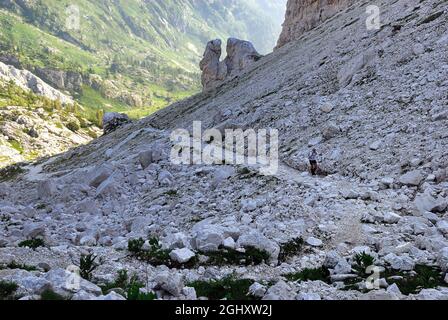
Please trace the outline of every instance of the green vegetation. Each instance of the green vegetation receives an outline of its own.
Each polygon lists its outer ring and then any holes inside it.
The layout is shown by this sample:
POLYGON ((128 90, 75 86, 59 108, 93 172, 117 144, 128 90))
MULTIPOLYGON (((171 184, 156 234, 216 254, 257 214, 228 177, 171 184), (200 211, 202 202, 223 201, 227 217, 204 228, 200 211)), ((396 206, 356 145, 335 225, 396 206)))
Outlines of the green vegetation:
POLYGON ((361 275, 365 274, 367 269, 372 266, 373 266, 375 262, 375 258, 372 256, 364 252, 356 255, 355 254, 354 261, 355 263, 353 267, 357 272, 357 273, 361 275))
POLYGON ((384 276, 388 282, 391 284, 395 283, 399 288, 402 293, 406 295, 419 293, 423 289, 428 289, 440 287, 448 287, 448 284, 444 282, 444 274, 440 268, 433 266, 420 265, 416 265, 412 272, 396 272, 392 270, 385 270, 384 276), (402 278, 400 280, 397 276, 402 278))
POLYGON ((301 282, 312 281, 322 281, 328 283, 330 283, 330 273, 328 269, 324 267, 319 268, 311 269, 307 268, 299 272, 285 275, 285 278, 289 280, 290 281, 297 281, 301 282))
POLYGON ((161 244, 157 238, 153 238, 149 239, 149 250, 143 250, 143 246, 145 242, 142 238, 134 240, 129 240, 128 245, 128 249, 134 257, 147 262, 152 265, 156 266, 161 265, 168 265, 168 266, 172 264, 170 257, 170 250, 163 250, 161 244))
POLYGON ((46 301, 60 301, 67 300, 66 298, 50 289, 48 289, 41 293, 41 300, 46 301))
POLYGON ((30 266, 25 264, 20 264, 14 261, 11 262, 5 265, 0 265, 0 270, 9 269, 19 269, 27 271, 35 271, 38 269, 34 266, 30 266))
POLYGON ((266 251, 262 250, 252 247, 246 247, 244 253, 233 249, 223 248, 217 252, 213 252, 201 253, 208 258, 207 264, 212 265, 247 265, 245 266, 254 265, 258 265, 265 262, 269 261, 270 255, 266 251))
POLYGON ((14 300, 16 299, 15 294, 18 288, 18 285, 14 283, 0 280, 0 300, 14 300))
POLYGON ((25 247, 30 248, 34 250, 38 248, 39 247, 44 247, 45 245, 45 243, 43 239, 37 238, 33 238, 35 239, 31 239, 23 241, 19 243, 19 247, 25 247))
POLYGON ((207 265, 257 265, 268 261, 270 257, 269 253, 263 250, 248 246, 243 252, 227 248, 220 248, 220 250, 216 252, 200 252, 200 255, 207 257, 207 261, 203 263, 200 263, 198 257, 194 257, 188 262, 181 265, 178 263, 171 260, 170 255, 171 250, 162 249, 158 239, 152 237, 149 241, 149 250, 144 250, 143 248, 145 241, 141 238, 139 239, 133 239, 128 241, 128 250, 132 256, 140 260, 145 261, 154 266, 163 265, 181 268, 191 268, 201 264, 207 265))
POLYGON ((280 263, 285 262, 290 257, 296 256, 297 255, 302 251, 304 242, 302 238, 295 238, 293 239, 280 245, 279 262, 280 263))
POLYGON ((191 282, 186 286, 195 288, 198 297, 206 297, 211 300, 220 300, 224 299, 231 300, 257 300, 248 294, 250 286, 255 282, 253 280, 245 279, 237 279, 233 276, 228 276, 220 280, 200 281, 191 282))
POLYGON ((105 284, 107 285, 100 286, 103 292, 103 294, 107 294, 114 289, 121 289, 125 294, 127 300, 137 301, 148 300, 154 300, 158 297, 153 293, 143 293, 140 289, 146 287, 143 283, 139 281, 138 277, 134 275, 130 278, 129 278, 127 270, 120 270, 117 275, 116 279, 111 283, 105 284))
POLYGON ((2 182, 9 181, 14 179, 19 175, 25 172, 19 164, 15 164, 4 168, 0 168, 0 182, 2 182))
POLYGON ((89 281, 92 279, 93 271, 95 271, 100 265, 101 264, 96 262, 96 261, 98 257, 92 254, 87 254, 89 255, 81 255, 79 264, 80 272, 80 276, 84 279, 89 281))

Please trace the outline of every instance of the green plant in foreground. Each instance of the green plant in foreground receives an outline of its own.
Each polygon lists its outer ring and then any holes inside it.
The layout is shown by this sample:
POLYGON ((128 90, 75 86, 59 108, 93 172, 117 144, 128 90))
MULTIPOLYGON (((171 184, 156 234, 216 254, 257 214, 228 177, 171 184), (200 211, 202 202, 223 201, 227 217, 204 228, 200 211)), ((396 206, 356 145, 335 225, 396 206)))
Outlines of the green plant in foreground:
POLYGON ((33 238, 35 239, 26 240, 19 243, 19 247, 26 247, 30 248, 34 250, 38 248, 39 247, 44 247, 45 245, 45 243, 43 239, 37 238, 33 238))
POLYGON ((248 294, 250 286, 255 282, 253 280, 245 279, 235 279, 234 276, 228 276, 220 280, 200 281, 191 282, 187 286, 195 288, 198 297, 206 297, 211 300, 220 300, 224 299, 231 300, 254 300, 256 299, 248 294))
POLYGON ((17 291, 18 287, 18 285, 12 282, 0 281, 0 300, 14 300, 15 298, 15 292, 17 291))
POLYGON ((375 262, 375 258, 372 256, 364 252, 357 254, 354 258, 355 263, 354 268, 360 275, 364 274, 369 267, 373 266, 375 262))
POLYGON ((228 248, 224 248, 219 251, 215 252, 211 252, 201 253, 205 256, 209 258, 207 264, 214 265, 247 265, 245 266, 254 265, 258 265, 269 260, 270 256, 268 252, 250 246, 246 247, 244 253, 233 249, 228 248))
POLYGON ((57 301, 66 300, 66 298, 58 294, 52 290, 50 289, 46 289, 41 295, 41 300, 48 301, 57 301))
POLYGON ((156 266, 161 265, 171 265, 170 250, 166 250, 162 249, 162 246, 157 238, 153 238, 149 239, 149 250, 143 250, 143 246, 145 242, 142 238, 139 239, 129 240, 128 245, 128 249, 131 254, 141 260, 147 261, 149 263, 156 266))
POLYGON ((153 293, 143 293, 140 289, 146 286, 141 282, 139 280, 136 275, 129 278, 127 270, 119 270, 117 276, 114 281, 105 285, 101 287, 104 294, 108 293, 114 289, 120 289, 124 291, 126 296, 127 300, 154 300, 158 297, 153 293))
POLYGON ((101 265, 99 263, 95 263, 98 257, 92 254, 87 254, 89 255, 81 255, 80 260, 79 266, 80 270, 80 276, 84 279, 88 280, 89 282, 92 278, 92 275, 93 271, 99 267, 101 265))
POLYGON ((299 254, 302 250, 304 242, 302 238, 295 238, 285 243, 281 244, 280 249, 279 258, 279 262, 285 262, 288 258, 299 254))
POLYGON ((299 272, 285 275, 286 278, 290 281, 297 281, 301 282, 310 281, 322 281, 328 283, 330 282, 330 274, 329 270, 325 267, 321 266, 323 267, 313 269, 307 268, 299 272))
POLYGON ((419 293, 423 289, 428 289, 440 287, 448 287, 444 280, 444 274, 440 268, 434 266, 420 265, 416 265, 413 272, 395 272, 390 270, 386 270, 385 275, 388 282, 395 283, 399 288, 402 293, 406 295, 419 293), (396 278, 392 276, 399 276, 402 278, 396 278))

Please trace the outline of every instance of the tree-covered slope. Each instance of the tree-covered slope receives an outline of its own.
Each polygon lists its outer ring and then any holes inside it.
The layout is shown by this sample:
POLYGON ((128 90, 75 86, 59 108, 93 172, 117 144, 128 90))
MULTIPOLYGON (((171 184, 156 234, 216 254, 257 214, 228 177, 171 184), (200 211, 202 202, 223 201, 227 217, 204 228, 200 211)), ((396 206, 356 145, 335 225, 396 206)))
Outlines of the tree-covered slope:
POLYGON ((65 0, 0 0, 0 61, 30 70, 58 89, 69 91, 94 115, 96 109, 127 111, 136 117, 148 114, 198 90, 199 84, 198 64, 206 42, 212 38, 233 36, 251 40, 262 53, 269 52, 274 45, 279 33, 285 4, 283 0, 174 0, 82 0, 74 2, 65 0))

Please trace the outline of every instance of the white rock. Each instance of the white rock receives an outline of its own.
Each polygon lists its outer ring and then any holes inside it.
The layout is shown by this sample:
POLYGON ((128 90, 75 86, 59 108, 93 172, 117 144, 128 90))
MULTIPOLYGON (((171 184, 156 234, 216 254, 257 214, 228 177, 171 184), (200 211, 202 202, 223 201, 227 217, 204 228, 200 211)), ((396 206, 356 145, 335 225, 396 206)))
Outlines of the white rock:
POLYGON ((223 242, 223 246, 226 248, 233 249, 235 249, 236 245, 236 243, 232 237, 230 237, 226 238, 223 242))
POLYGON ((305 301, 318 301, 322 300, 321 296, 317 293, 299 293, 296 298, 296 300, 305 301))
POLYGON ((267 290, 267 288, 259 283, 256 282, 250 286, 249 289, 249 294, 257 298, 263 298, 267 290))
POLYGON ((39 295, 46 290, 51 289, 51 283, 48 281, 46 279, 34 276, 27 276, 27 277, 20 278, 22 277, 17 277, 14 282, 16 283, 22 288, 29 294, 35 294, 39 295))
POLYGON ((244 234, 240 236, 237 243, 239 247, 253 247, 262 250, 266 251, 271 257, 270 261, 275 263, 278 259, 278 256, 280 252, 280 248, 278 244, 269 239, 259 232, 255 230, 253 230, 248 233, 244 234))
POLYGON ((184 287, 184 276, 179 273, 177 273, 163 272, 155 276, 154 282, 156 282, 156 286, 155 289, 161 289, 167 292, 176 297, 180 295, 181 294, 184 287))
POLYGON ((182 249, 178 249, 174 250, 170 253, 170 257, 172 260, 182 264, 185 263, 186 263, 195 257, 195 253, 190 250, 191 249, 184 248, 182 249))
POLYGON ((343 258, 339 260, 333 271, 334 271, 334 274, 349 274, 352 272, 352 268, 350 264, 348 263, 346 259, 343 258))
POLYGON ((319 247, 323 246, 323 242, 319 239, 313 237, 309 237, 306 241, 307 244, 314 247, 319 247))
MULTIPOLYGON (((177 249, 181 249, 189 246, 189 240, 188 238, 184 233, 180 232, 179 233, 171 234, 167 235, 166 237, 162 239, 163 246, 164 248, 172 250, 177 249)), ((144 224, 148 224, 147 222, 144 224)))
POLYGON ((169 186, 173 184, 174 180, 174 179, 173 175, 169 172, 165 170, 163 170, 159 173, 158 177, 158 181, 161 185, 165 186, 169 186))
POLYGON ((415 170, 402 175, 399 179, 400 183, 404 185, 413 186, 419 186, 421 183, 425 178, 420 170, 415 170))
POLYGON ((448 221, 444 220, 440 220, 442 221, 437 222, 436 226, 437 228, 443 235, 448 236, 448 221))
POLYGON ((113 171, 111 167, 104 165, 91 170, 89 174, 90 180, 88 184, 92 187, 97 188, 106 180, 112 175, 113 171))
POLYGON ((382 147, 383 142, 380 140, 378 141, 376 141, 372 143, 369 147, 371 150, 375 151, 379 149, 380 149, 381 145, 382 147))
POLYGON ((390 265, 394 270, 409 271, 413 270, 415 266, 416 262, 406 254, 404 255, 398 256, 393 253, 391 253, 384 257, 385 261, 390 264, 390 265))
POLYGON ((442 290, 444 289, 439 290, 435 289, 424 289, 418 294, 414 297, 418 300, 437 301, 444 301, 448 300, 448 290, 442 290))
POLYGON ((191 287, 184 287, 182 291, 182 293, 185 297, 187 301, 192 301, 197 300, 197 294, 195 288, 191 287))
POLYGON ((26 223, 24 226, 24 228, 23 233, 25 237, 30 238, 43 237, 45 234, 45 224, 41 223, 34 223, 30 222, 32 223, 26 223))
POLYGON ((79 244, 82 246, 96 246, 97 244, 97 240, 94 236, 90 235, 86 235, 81 238, 79 244))
POLYGON ((395 283, 393 284, 389 286, 388 285, 387 291, 388 293, 392 293, 398 295, 396 296, 401 296, 402 294, 398 286, 395 283))
POLYGON ((71 297, 73 294, 82 290, 88 293, 93 294, 97 296, 101 295, 102 291, 98 286, 82 278, 71 272, 69 272, 63 269, 52 269, 45 275, 45 279, 50 282, 55 292, 61 295, 71 297))
POLYGON ((212 226, 206 226, 204 230, 200 230, 196 235, 193 242, 196 249, 203 252, 210 252, 217 251, 222 244, 224 239, 223 238, 223 234, 221 230, 212 226))
POLYGON ((105 301, 123 301, 127 299, 113 291, 108 294, 104 296, 103 295, 95 298, 94 300, 105 301))
POLYGON ((270 301, 283 300, 290 301, 295 299, 296 294, 294 290, 288 284, 283 281, 280 281, 268 289, 267 293, 263 298, 262 300, 270 301))
POLYGON ((446 272, 447 270, 448 272, 448 247, 445 247, 440 250, 440 251, 437 258, 437 261, 441 269, 446 272))
POLYGON ((383 216, 383 222, 390 224, 395 224, 399 222, 401 218, 401 216, 392 212, 385 212, 383 216))
POLYGON ((258 206, 257 201, 249 199, 245 199, 241 201, 241 208, 243 212, 251 212, 256 210, 258 206))

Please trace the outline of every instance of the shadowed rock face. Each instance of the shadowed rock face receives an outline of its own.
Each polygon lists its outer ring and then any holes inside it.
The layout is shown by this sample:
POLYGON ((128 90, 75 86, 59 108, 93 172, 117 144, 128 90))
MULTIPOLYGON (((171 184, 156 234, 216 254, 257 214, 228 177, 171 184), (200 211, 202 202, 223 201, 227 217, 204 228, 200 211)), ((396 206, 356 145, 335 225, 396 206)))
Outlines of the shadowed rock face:
POLYGON ((226 78, 227 74, 227 67, 225 63, 220 61, 222 50, 221 48, 222 42, 219 38, 211 41, 207 44, 203 58, 200 63, 200 70, 202 71, 202 75, 201 79, 204 90, 206 90, 216 85, 216 83, 222 81, 226 78))
POLYGON ((296 39, 307 31, 312 29, 318 25, 352 4, 358 0, 288 0, 287 9, 283 30, 278 41, 277 48, 284 46, 287 43, 296 39))
POLYGON ((262 57, 256 50, 251 42, 241 40, 234 38, 229 38, 226 46, 227 56, 224 61, 220 61, 222 51, 221 47, 222 43, 220 39, 213 40, 208 43, 202 60, 200 63, 200 68, 202 72, 202 84, 205 91, 214 88, 228 78, 235 76, 248 67, 248 66, 262 57))

